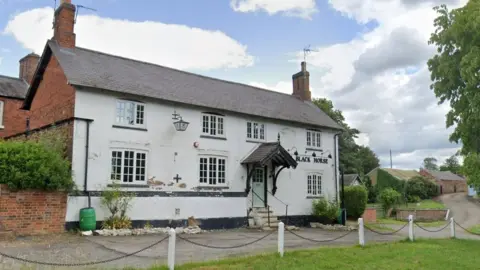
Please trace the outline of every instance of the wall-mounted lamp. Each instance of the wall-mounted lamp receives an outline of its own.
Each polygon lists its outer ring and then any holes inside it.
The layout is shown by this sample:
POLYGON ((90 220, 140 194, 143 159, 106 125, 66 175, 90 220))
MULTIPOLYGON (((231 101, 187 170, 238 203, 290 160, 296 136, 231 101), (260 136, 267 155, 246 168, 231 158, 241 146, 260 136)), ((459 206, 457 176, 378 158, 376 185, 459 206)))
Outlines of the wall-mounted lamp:
POLYGON ((184 121, 180 115, 181 114, 176 113, 175 109, 174 111, 172 120, 178 120, 174 122, 175 129, 178 131, 185 131, 187 128, 189 124, 189 122, 184 121))
POLYGON ((292 148, 288 150, 288 152, 293 151, 291 150, 295 149, 295 152, 293 154, 296 156, 298 156, 298 152, 296 147, 292 147, 292 148))

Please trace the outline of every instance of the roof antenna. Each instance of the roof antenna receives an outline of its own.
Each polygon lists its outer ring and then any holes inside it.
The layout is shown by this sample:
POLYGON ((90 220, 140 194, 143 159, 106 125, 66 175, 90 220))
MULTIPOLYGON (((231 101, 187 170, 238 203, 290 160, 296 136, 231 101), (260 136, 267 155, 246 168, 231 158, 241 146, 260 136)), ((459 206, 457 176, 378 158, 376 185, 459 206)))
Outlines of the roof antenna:
POLYGON ((81 8, 89 10, 94 11, 96 12, 97 10, 92 8, 81 5, 76 5, 76 12, 74 20, 74 23, 76 23, 77 18, 80 7, 81 8))
POLYGON ((309 46, 304 47, 303 51, 304 53, 304 62, 306 62, 307 56, 312 52, 318 52, 318 50, 316 50, 310 49, 310 46, 312 45, 307 45, 309 46))

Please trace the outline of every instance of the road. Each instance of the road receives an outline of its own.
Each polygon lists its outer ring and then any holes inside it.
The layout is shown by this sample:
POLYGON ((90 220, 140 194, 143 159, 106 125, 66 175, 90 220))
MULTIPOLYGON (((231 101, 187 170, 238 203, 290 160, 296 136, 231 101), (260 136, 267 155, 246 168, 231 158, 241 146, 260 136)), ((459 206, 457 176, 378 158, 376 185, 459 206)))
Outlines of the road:
POLYGON ((468 228, 474 225, 480 224, 480 205, 470 201, 467 199, 467 195, 464 193, 455 193, 451 194, 443 194, 440 198, 445 205, 451 210, 450 217, 454 217, 455 221, 463 226, 463 227, 468 228))

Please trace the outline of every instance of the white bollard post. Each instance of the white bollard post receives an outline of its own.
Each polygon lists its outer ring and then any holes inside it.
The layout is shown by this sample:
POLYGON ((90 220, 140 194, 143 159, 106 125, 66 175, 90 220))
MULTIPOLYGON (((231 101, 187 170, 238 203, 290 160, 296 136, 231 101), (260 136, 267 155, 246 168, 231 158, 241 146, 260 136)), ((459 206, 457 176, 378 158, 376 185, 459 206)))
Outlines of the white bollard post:
POLYGON ((363 218, 359 218, 358 221, 359 229, 358 227, 359 239, 359 243, 362 247, 365 246, 365 242, 364 229, 364 223, 363 218))
POLYGON ((174 270, 175 264, 175 251, 176 233, 174 229, 172 227, 169 232, 168 254, 168 264, 169 270, 174 270))
POLYGON ((283 222, 279 222, 278 227, 278 252, 280 255, 280 257, 283 257, 284 253, 284 228, 285 230, 284 224, 283 222))
POLYGON ((451 234, 451 238, 455 238, 456 237, 455 226, 454 218, 452 217, 450 220, 450 226, 451 234))
POLYGON ((409 239, 410 241, 414 241, 414 234, 413 219, 413 215, 409 215, 408 219, 409 221, 409 239))

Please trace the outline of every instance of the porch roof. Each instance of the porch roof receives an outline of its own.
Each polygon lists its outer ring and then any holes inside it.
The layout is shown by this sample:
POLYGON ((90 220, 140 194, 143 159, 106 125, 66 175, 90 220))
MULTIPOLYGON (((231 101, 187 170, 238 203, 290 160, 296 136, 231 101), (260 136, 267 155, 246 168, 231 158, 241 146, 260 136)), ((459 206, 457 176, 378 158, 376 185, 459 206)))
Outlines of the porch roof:
POLYGON ((260 144, 252 153, 241 162, 241 164, 251 164, 256 165, 263 166, 267 165, 270 161, 276 166, 284 166, 288 168, 292 167, 296 168, 298 164, 292 156, 281 146, 279 142, 269 142, 260 144))

